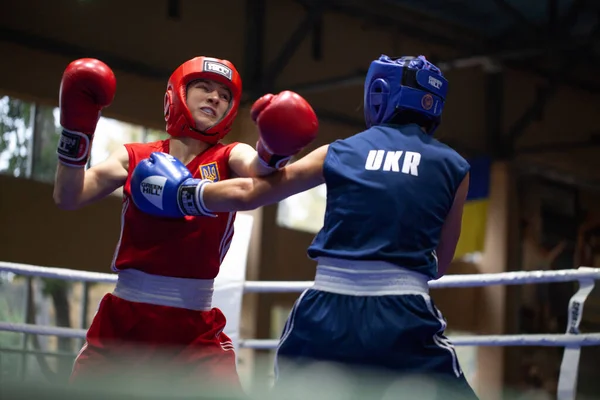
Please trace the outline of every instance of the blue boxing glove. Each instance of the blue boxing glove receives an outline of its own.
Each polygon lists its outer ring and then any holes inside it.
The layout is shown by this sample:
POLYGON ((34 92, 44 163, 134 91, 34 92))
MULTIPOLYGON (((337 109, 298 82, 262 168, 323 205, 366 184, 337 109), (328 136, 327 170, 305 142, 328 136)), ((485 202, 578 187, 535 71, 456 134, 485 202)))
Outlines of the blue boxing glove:
POLYGON ((131 179, 131 193, 134 204, 143 212, 156 216, 178 218, 185 216, 214 216, 204 205, 202 198, 202 192, 205 185, 213 181, 207 180, 193 179, 191 173, 182 162, 169 154, 158 152, 153 152, 148 159, 141 160, 134 170, 131 179))

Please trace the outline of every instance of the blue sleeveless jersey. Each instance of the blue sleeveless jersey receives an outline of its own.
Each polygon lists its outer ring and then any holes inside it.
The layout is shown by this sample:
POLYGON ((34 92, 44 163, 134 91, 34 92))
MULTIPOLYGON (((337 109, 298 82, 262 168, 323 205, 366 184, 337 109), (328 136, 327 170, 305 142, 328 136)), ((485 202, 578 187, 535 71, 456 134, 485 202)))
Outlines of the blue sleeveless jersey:
POLYGON ((346 139, 336 141, 330 145, 325 161, 323 172, 327 189, 327 204, 323 228, 317 235, 307 252, 310 258, 328 257, 350 260, 374 260, 387 262, 422 273, 433 279, 437 276, 437 258, 435 252, 439 242, 442 227, 452 205, 456 191, 469 169, 467 161, 452 149, 426 134, 415 124, 401 126, 391 125, 376 126, 346 139))

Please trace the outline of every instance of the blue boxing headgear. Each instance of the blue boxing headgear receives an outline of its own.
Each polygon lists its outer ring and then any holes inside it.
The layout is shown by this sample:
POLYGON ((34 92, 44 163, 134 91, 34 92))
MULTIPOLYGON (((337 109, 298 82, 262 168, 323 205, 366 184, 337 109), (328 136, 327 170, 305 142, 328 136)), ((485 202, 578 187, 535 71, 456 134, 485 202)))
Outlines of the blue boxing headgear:
POLYGON ((443 76, 440 69, 426 60, 424 56, 393 58, 383 55, 370 64, 365 82, 364 97, 364 113, 367 127, 388 122, 399 112, 410 111, 417 114, 430 123, 428 133, 432 134, 439 124, 448 88, 448 82, 443 76))

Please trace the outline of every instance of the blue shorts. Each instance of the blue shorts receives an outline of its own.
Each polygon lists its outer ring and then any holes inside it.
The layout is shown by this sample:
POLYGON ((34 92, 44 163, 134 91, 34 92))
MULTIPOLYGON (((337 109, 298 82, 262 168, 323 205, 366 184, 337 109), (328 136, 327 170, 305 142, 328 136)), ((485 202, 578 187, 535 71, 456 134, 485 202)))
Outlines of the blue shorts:
POLYGON ((462 373, 454 347, 443 334, 446 322, 428 294, 411 294, 370 296, 342 294, 308 288, 297 300, 286 322, 277 351, 275 371, 278 382, 294 376, 298 366, 316 361, 338 363, 362 370, 366 368, 380 370, 397 377, 411 375, 424 376, 453 385, 463 393, 459 398, 477 398, 462 373))

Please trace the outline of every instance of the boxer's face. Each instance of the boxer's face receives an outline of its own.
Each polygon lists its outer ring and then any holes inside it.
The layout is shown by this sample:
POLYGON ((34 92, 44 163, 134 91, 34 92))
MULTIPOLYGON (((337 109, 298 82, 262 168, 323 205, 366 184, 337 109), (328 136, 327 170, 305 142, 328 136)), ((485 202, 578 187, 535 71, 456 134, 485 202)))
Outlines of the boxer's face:
POLYGON ((187 90, 186 103, 196 123, 196 129, 203 131, 207 129, 216 123, 222 118, 229 107, 231 99, 231 93, 227 87, 219 83, 208 80, 197 80, 189 84, 187 90))

